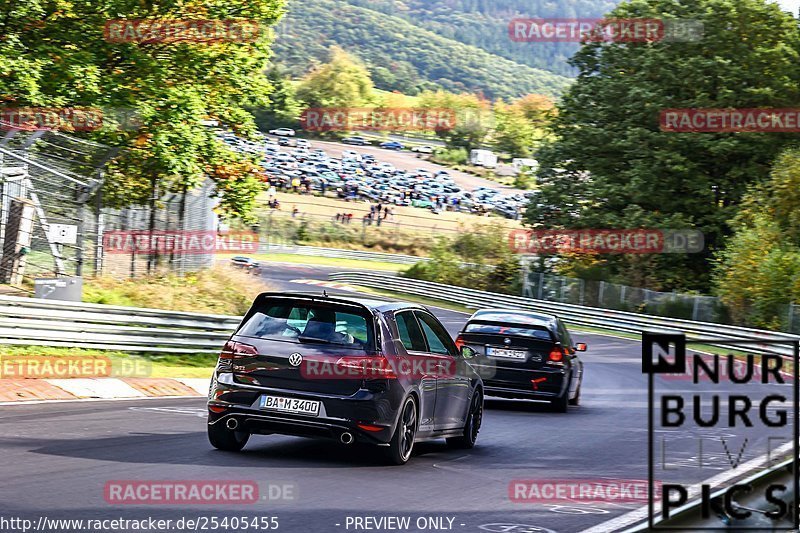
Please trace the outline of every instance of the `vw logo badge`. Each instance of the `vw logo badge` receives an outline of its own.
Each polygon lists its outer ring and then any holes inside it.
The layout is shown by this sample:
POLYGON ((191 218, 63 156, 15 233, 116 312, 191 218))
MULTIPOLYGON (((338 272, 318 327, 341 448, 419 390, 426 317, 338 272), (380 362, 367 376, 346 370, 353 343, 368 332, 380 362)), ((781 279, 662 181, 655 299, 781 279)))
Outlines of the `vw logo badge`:
POLYGON ((289 361, 290 365, 296 367, 301 365, 303 358, 303 356, 299 353, 292 353, 289 357, 289 361))
POLYGON ((510 345, 512 341, 511 340, 510 338, 506 337, 503 342, 504 342, 505 345, 510 345))

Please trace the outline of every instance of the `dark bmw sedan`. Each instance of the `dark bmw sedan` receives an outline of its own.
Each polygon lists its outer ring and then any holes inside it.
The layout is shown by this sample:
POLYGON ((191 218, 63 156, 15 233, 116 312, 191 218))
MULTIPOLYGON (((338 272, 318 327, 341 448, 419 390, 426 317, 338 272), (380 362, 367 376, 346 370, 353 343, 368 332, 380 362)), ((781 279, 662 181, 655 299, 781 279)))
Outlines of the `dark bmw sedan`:
POLYGON ((468 350, 473 357, 472 365, 480 371, 487 395, 511 398, 521 398, 550 401, 556 411, 565 413, 570 405, 579 405, 584 365, 576 353, 587 349, 584 343, 574 345, 568 330, 557 316, 520 310, 496 309, 483 309, 474 313, 466 323, 455 342, 463 352, 468 350))
POLYGON ((279 434, 332 438, 346 445, 358 442, 383 447, 390 462, 403 465, 410 458, 415 441, 445 438, 452 447, 473 448, 481 425, 483 406, 483 382, 438 320, 425 308, 415 304, 292 293, 264 293, 259 296, 221 352, 210 388, 208 407, 208 435, 212 445, 222 450, 241 451, 252 434, 279 434))

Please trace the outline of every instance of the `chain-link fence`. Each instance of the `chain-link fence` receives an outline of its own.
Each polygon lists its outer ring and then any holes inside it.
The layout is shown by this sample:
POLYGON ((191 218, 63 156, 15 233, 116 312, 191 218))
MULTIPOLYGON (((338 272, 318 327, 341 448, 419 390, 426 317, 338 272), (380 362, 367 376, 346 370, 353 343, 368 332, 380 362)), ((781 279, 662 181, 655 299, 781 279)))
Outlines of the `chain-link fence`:
POLYGON ((310 195, 293 195, 283 194, 281 198, 280 208, 276 209, 262 203, 256 210, 261 240, 272 244, 291 245, 299 244, 347 248, 364 248, 394 253, 417 255, 426 255, 439 237, 455 238, 463 229, 458 223, 427 212, 422 209, 415 209, 420 214, 411 214, 394 206, 388 206, 388 210, 375 211, 376 204, 358 200, 332 204, 329 198, 322 198, 310 195))
POLYGON ((106 146, 52 130, 27 130, 0 123, 0 271, 0 292, 32 292, 35 279, 105 275, 124 277, 167 271, 182 273, 211 265, 217 250, 213 247, 166 247, 150 248, 138 246, 143 235, 152 241, 155 235, 171 234, 173 243, 176 235, 205 233, 213 239, 220 228, 219 220, 213 209, 218 201, 214 197, 213 184, 209 179, 200 187, 184 193, 162 195, 150 206, 133 206, 119 209, 104 207, 102 200, 103 169, 118 152, 106 146), (134 246, 113 246, 126 240, 134 239, 134 246))
POLYGON ((207 247, 165 246, 141 246, 142 242, 156 242, 167 237, 173 237, 172 243, 176 243, 175 236, 186 235, 213 234, 221 229, 219 219, 214 211, 217 201, 213 196, 213 183, 209 179, 202 186, 183 193, 168 194, 161 197, 153 206, 136 206, 119 209, 102 208, 97 216, 89 225, 92 232, 99 236, 97 248, 100 261, 96 269, 106 275, 120 277, 159 273, 167 271, 182 274, 213 265, 217 249, 207 247))
POLYGON ((751 327, 768 327, 775 330, 800 334, 800 306, 789 303, 777 303, 757 305, 750 302, 743 302, 734 309, 724 304, 719 297, 656 291, 603 281, 587 280, 531 271, 526 267, 523 273, 523 295, 535 299, 640 313, 691 320, 751 327))
POLYGON ((101 169, 114 152, 105 146, 47 130, 26 131, 0 124, 0 244, 0 283, 13 287, 29 289, 34 278, 59 276, 80 276, 91 257, 87 257, 85 242, 90 236, 85 225, 88 202, 101 185, 101 169))

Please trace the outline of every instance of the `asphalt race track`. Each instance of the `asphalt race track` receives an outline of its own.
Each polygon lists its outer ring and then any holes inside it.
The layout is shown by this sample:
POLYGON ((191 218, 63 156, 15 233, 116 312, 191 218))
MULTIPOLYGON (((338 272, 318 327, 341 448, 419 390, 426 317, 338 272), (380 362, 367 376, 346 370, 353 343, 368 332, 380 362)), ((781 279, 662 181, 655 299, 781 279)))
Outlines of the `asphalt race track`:
MULTIPOLYGON (((410 517, 410 528, 401 531, 440 530, 513 533, 576 532, 597 526, 593 531, 613 531, 612 526, 599 525, 643 506, 641 502, 539 504, 511 502, 508 487, 513 480, 616 479, 639 480, 647 478, 647 416, 646 379, 642 373, 639 343, 605 336, 574 333, 575 340, 589 343, 581 405, 565 414, 552 413, 547 405, 487 398, 484 422, 475 450, 450 451, 443 442, 419 444, 410 463, 401 467, 383 466, 377 449, 345 446, 330 442, 279 436, 254 436, 241 455, 215 451, 206 440, 204 398, 46 403, 0 407, 3 431, 0 440, 1 466, 0 515, 31 518, 68 519, 158 518, 169 519, 228 516, 277 518, 281 532, 391 531, 368 521, 356 529, 354 517, 410 517), (111 480, 211 480, 251 480, 258 483, 262 501, 247 505, 109 505, 104 498, 104 485, 111 480), (291 496, 270 498, 270 490, 291 496)), ((333 268, 266 264, 264 275, 276 290, 322 290, 290 281, 297 279, 324 279, 333 268)), ((712 458, 706 467, 686 471, 694 482, 712 477, 725 467, 712 458)), ((433 309, 453 334, 466 318, 462 313, 433 309)), ((689 442, 681 452, 690 463, 696 453, 689 442)), ((749 447, 742 460, 752 459, 749 447)), ((740 443, 734 439, 732 447, 739 451, 740 443)))

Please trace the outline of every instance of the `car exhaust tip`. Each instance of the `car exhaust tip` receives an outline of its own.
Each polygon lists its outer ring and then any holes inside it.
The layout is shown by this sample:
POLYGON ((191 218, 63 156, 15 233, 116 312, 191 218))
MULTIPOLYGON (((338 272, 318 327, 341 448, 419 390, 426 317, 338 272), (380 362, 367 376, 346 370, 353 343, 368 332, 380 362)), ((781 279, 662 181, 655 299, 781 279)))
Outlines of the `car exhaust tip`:
POLYGON ((344 444, 348 445, 353 443, 354 441, 354 437, 351 433, 347 432, 343 432, 340 437, 340 441, 344 444))
POLYGON ((229 418, 226 422, 226 427, 231 430, 233 430, 237 429, 238 425, 238 420, 234 418, 229 418))

